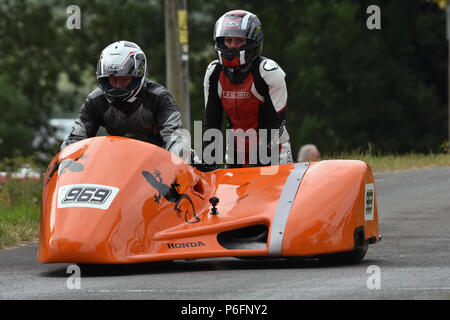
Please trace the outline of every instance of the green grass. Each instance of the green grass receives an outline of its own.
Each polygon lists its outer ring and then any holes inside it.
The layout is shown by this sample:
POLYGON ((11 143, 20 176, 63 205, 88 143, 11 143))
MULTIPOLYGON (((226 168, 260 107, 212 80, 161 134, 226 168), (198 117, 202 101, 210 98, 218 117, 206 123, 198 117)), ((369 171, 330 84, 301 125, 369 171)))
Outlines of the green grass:
POLYGON ((329 156, 323 159, 347 159, 360 160, 366 162, 371 168, 374 173, 379 173, 419 169, 437 167, 450 166, 450 154, 417 154, 395 155, 375 155, 356 153, 342 153, 333 156, 329 156))
MULTIPOLYGON (((28 241, 38 239, 39 235, 40 221, 40 199, 41 195, 42 181, 30 180, 26 181, 16 180, 11 180, 0 188, 0 249, 14 246, 23 241, 28 241)), ((399 156, 393 155, 372 155, 355 152, 353 153, 345 153, 324 157, 323 160, 336 159, 346 159, 361 160, 368 163, 374 173, 379 173, 406 170, 411 170, 434 167, 450 166, 450 154, 430 154, 426 155, 412 154, 399 156)))
POLYGON ((21 241, 28 241, 37 239, 39 235, 40 219, 40 197, 42 181, 38 180, 19 180, 11 179, 5 184, 1 186, 0 197, 0 249, 16 245, 21 241))
POLYGON ((39 235, 40 217, 40 210, 38 205, 20 204, 12 208, 10 207, 0 207, 0 249, 16 245, 19 241, 28 241, 37 239, 39 235))

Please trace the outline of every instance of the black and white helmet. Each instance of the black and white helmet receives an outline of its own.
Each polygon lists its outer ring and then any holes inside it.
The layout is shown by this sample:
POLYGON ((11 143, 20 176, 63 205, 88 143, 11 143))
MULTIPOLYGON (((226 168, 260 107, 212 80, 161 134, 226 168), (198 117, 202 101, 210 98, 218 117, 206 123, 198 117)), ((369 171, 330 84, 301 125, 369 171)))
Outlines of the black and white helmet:
POLYGON ((261 54, 263 43, 263 34, 261 22, 256 15, 250 12, 242 10, 234 10, 226 13, 217 20, 215 27, 213 38, 215 42, 215 50, 217 51, 219 62, 226 67, 231 67, 244 66, 257 58, 261 54), (224 41, 225 37, 242 37, 247 39, 247 43, 238 50, 234 49, 229 49, 225 46, 224 41))
POLYGON ((126 41, 119 41, 111 44, 104 49, 98 62, 96 75, 106 99, 110 102, 134 102, 137 98, 137 96, 144 84, 148 73, 146 56, 139 46, 132 42, 126 41), (109 76, 131 76, 132 80, 126 88, 114 88, 110 83, 109 76))

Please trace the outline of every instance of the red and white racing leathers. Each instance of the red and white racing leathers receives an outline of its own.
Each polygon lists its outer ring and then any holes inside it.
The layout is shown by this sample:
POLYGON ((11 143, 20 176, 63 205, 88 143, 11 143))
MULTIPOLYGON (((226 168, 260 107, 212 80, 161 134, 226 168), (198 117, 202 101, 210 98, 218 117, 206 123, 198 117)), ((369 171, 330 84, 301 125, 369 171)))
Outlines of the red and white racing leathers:
MULTIPOLYGON (((250 129, 256 130, 258 148, 268 148, 266 154, 272 154, 272 149, 279 153, 277 161, 281 164, 292 163, 291 149, 287 130, 285 124, 287 96, 287 91, 284 72, 275 61, 260 56, 252 64, 245 73, 238 70, 228 69, 215 60, 207 68, 204 80, 205 108, 204 121, 204 130, 213 128, 221 130, 224 110, 228 118, 228 128, 234 130, 236 136, 236 130, 241 129, 245 132, 250 129), (270 147, 272 141, 276 141, 276 148, 270 147), (260 129, 265 129, 265 137, 260 129)), ((234 151, 230 146, 230 141, 227 141, 226 160, 227 167, 236 167, 252 165, 264 165, 271 164, 264 161, 258 156, 256 162, 250 160, 249 151, 253 153, 254 149, 247 138, 245 146, 245 163, 239 162, 236 156, 244 147, 234 138, 234 151)), ((257 152, 253 154, 261 154, 257 152)))

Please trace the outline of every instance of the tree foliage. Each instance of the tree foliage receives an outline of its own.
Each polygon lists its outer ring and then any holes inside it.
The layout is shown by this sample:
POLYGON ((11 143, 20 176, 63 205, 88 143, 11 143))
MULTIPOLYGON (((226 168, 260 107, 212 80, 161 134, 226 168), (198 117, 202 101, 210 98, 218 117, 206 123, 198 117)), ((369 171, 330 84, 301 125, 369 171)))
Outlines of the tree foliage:
MULTIPOLYGON (((288 95, 288 126, 294 153, 304 143, 316 143, 324 154, 358 149, 397 153, 439 151, 439 147, 446 138, 447 118, 447 45, 445 35, 445 13, 434 3, 424 0, 355 1, 351 0, 313 1, 302 0, 250 1, 188 0, 189 19, 191 118, 197 121, 203 119, 203 79, 206 66, 216 57, 212 37, 215 21, 226 11, 239 8, 256 13, 262 22, 265 36, 263 55, 276 60, 287 74, 288 95), (372 4, 378 4, 381 10, 381 30, 369 30, 366 26, 367 15, 366 8, 372 4)), ((0 106, 2 113, 0 120, 0 157, 14 154, 25 155, 30 152, 34 133, 52 117, 66 112, 74 117, 85 96, 95 85, 95 66, 101 50, 112 41, 126 39, 138 43, 148 55, 150 78, 165 85, 164 7, 162 0, 94 1, 87 0, 71 1, 0 0, 0 106), (66 8, 72 4, 79 5, 81 12, 81 29, 69 30, 66 26, 66 8)))

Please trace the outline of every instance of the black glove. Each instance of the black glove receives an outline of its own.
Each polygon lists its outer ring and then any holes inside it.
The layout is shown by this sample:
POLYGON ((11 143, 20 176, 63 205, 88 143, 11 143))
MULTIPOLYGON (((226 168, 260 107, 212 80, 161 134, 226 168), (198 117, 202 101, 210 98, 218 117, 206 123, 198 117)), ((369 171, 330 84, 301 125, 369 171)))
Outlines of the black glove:
POLYGON ((196 169, 201 171, 203 172, 207 172, 212 171, 218 169, 219 169, 219 167, 218 165, 214 163, 215 164, 198 163, 194 163, 193 165, 196 169))

